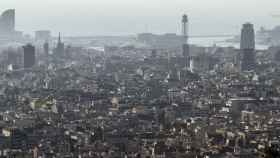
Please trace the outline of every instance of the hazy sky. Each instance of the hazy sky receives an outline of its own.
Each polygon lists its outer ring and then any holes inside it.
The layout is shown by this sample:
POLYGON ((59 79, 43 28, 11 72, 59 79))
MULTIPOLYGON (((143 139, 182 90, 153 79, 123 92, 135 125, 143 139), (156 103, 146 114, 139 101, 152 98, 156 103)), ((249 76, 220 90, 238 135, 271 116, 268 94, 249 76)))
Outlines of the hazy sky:
POLYGON ((54 34, 60 31, 67 35, 120 35, 133 34, 143 32, 163 33, 167 32, 180 33, 180 21, 182 13, 187 13, 190 17, 190 28, 191 34, 209 34, 232 33, 238 33, 242 24, 248 21, 254 23, 256 28, 261 26, 265 26, 270 28, 280 23, 280 19, 271 18, 270 14, 280 14, 279 5, 280 7, 280 0, 0 0, 0 12, 10 8, 16 8, 17 18, 16 25, 17 29, 26 32, 31 33, 36 30, 44 29, 48 29, 52 30, 54 34))

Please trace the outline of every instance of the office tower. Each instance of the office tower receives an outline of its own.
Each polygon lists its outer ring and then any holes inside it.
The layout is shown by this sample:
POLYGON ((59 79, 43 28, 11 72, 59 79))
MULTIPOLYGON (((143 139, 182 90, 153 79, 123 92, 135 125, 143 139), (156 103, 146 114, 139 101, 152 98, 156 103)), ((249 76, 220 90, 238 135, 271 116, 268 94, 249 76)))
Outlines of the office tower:
POLYGON ((4 66, 7 66, 9 70, 11 70, 18 69, 20 66, 22 62, 22 56, 20 51, 16 49, 11 48, 7 48, 9 49, 5 50, 2 52, 5 56, 5 62, 2 63, 6 65, 4 66))
POLYGON ((9 9, 2 13, 2 15, 0 17, 0 33, 3 35, 7 35, 15 33, 15 10, 13 9, 9 9))
POLYGON ((49 54, 49 43, 46 41, 43 46, 44 50, 44 54, 47 55, 49 54))
POLYGON ((15 30, 15 11, 14 9, 10 9, 5 11, 0 15, 0 39, 9 40, 17 39, 17 40, 22 38, 23 37, 23 33, 15 30))
POLYGON ((24 52, 24 68, 30 68, 34 66, 35 64, 35 47, 30 44, 26 44, 28 45, 23 46, 24 52))
POLYGON ((51 32, 48 30, 38 30, 40 31, 36 31, 35 34, 35 39, 38 41, 49 41, 51 38, 51 32))
POLYGON ((188 40, 189 35, 188 34, 188 17, 187 15, 183 15, 182 22, 182 33, 184 41, 183 45, 182 49, 183 47, 183 55, 185 62, 184 66, 187 68, 189 68, 190 64, 190 56, 188 40))
POLYGON ((253 24, 247 23, 245 24, 244 24, 242 29, 241 36, 240 48, 242 56, 241 63, 241 67, 242 71, 249 71, 254 70, 255 64, 256 63, 255 60, 255 35, 254 28, 253 24))
POLYGON ((57 45, 55 51, 56 55, 60 56, 64 56, 65 48, 64 47, 64 43, 62 43, 61 39, 61 35, 59 32, 59 35, 57 45))

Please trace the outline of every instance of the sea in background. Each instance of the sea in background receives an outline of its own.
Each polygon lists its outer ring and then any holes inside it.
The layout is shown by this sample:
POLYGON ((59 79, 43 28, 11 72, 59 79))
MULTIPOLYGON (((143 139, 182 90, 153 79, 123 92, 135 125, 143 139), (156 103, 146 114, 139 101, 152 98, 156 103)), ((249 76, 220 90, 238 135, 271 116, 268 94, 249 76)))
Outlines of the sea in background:
MULTIPOLYGON (((224 47, 229 47, 240 48, 240 43, 236 42, 228 42, 226 41, 230 38, 226 37, 206 37, 201 38, 192 38, 189 40, 190 44, 196 45, 198 46, 211 47, 215 45, 217 46, 224 47)), ((256 49, 263 50, 268 48, 270 46, 268 45, 256 44, 256 49)))
MULTIPOLYGON (((146 46, 140 43, 136 40, 135 36, 96 36, 94 37, 80 37, 64 38, 64 42, 67 44, 74 46, 80 46, 92 49, 95 49, 99 51, 104 51, 104 47, 107 46, 127 46, 134 45, 138 47, 144 47, 146 46)), ((205 47, 211 47, 215 46, 222 47, 233 47, 237 49, 241 48, 240 47, 240 43, 238 42, 231 42, 230 37, 195 37, 189 39, 189 43, 192 45, 200 46, 205 47)), ((270 45, 256 44, 256 49, 260 50, 264 50, 268 48, 269 46, 270 45)))

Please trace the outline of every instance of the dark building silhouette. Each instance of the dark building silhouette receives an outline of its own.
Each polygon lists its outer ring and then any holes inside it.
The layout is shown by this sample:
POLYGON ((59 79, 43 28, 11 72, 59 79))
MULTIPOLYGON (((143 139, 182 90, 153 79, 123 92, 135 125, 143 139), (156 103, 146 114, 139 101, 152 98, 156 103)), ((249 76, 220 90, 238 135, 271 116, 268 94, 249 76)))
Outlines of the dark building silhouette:
POLYGON ((254 69, 256 63, 255 58, 255 33, 253 24, 247 23, 245 24, 244 24, 242 29, 241 36, 241 41, 240 45, 241 53, 241 67, 242 71, 250 71, 254 69))
POLYGON ((189 68, 190 66, 190 54, 189 50, 190 52, 188 41, 188 17, 187 15, 183 15, 182 20, 182 32, 184 40, 184 43, 182 48, 183 52, 183 56, 185 61, 185 64, 184 64, 186 68, 189 68))
POLYGON ((55 49, 55 54, 58 56, 64 56, 65 52, 64 42, 63 44, 61 40, 61 35, 59 32, 59 35, 57 45, 55 49))
POLYGON ((183 44, 183 55, 185 59, 185 67, 189 68, 190 66, 190 57, 189 52, 190 48, 189 50, 189 45, 187 44, 183 44))
POLYGON ((24 68, 30 68, 34 66, 35 64, 35 47, 30 44, 26 44, 28 45, 23 46, 24 52, 24 68))

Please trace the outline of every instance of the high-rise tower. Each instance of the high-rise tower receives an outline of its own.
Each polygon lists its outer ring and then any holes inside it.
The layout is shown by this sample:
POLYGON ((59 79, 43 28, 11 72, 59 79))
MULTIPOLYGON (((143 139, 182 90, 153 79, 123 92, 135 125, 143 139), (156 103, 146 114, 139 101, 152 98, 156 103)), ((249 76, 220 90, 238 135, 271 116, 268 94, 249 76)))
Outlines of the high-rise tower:
POLYGON ((64 56, 65 50, 64 44, 61 40, 61 35, 59 32, 58 42, 55 50, 56 54, 56 55, 60 56, 64 56))
POLYGON ((188 31, 189 27, 188 25, 189 25, 188 17, 185 13, 182 18, 182 33, 184 42, 183 45, 183 55, 185 62, 185 67, 188 68, 189 68, 190 64, 190 58, 189 45, 188 41, 189 35, 188 31))
POLYGON ((15 10, 13 9, 9 9, 2 13, 2 15, 0 17, 0 33, 3 35, 10 35, 14 33, 15 33, 15 10))
POLYGON ((241 33, 241 40, 240 44, 241 56, 242 57, 241 62, 241 67, 242 71, 249 71, 254 70, 256 62, 255 60, 256 56, 255 51, 255 33, 253 24, 249 23, 245 23, 247 24, 243 24, 243 27, 241 33))
POLYGON ((26 44, 28 45, 23 46, 24 52, 24 68, 30 68, 34 66, 35 64, 35 47, 30 44, 26 44))

